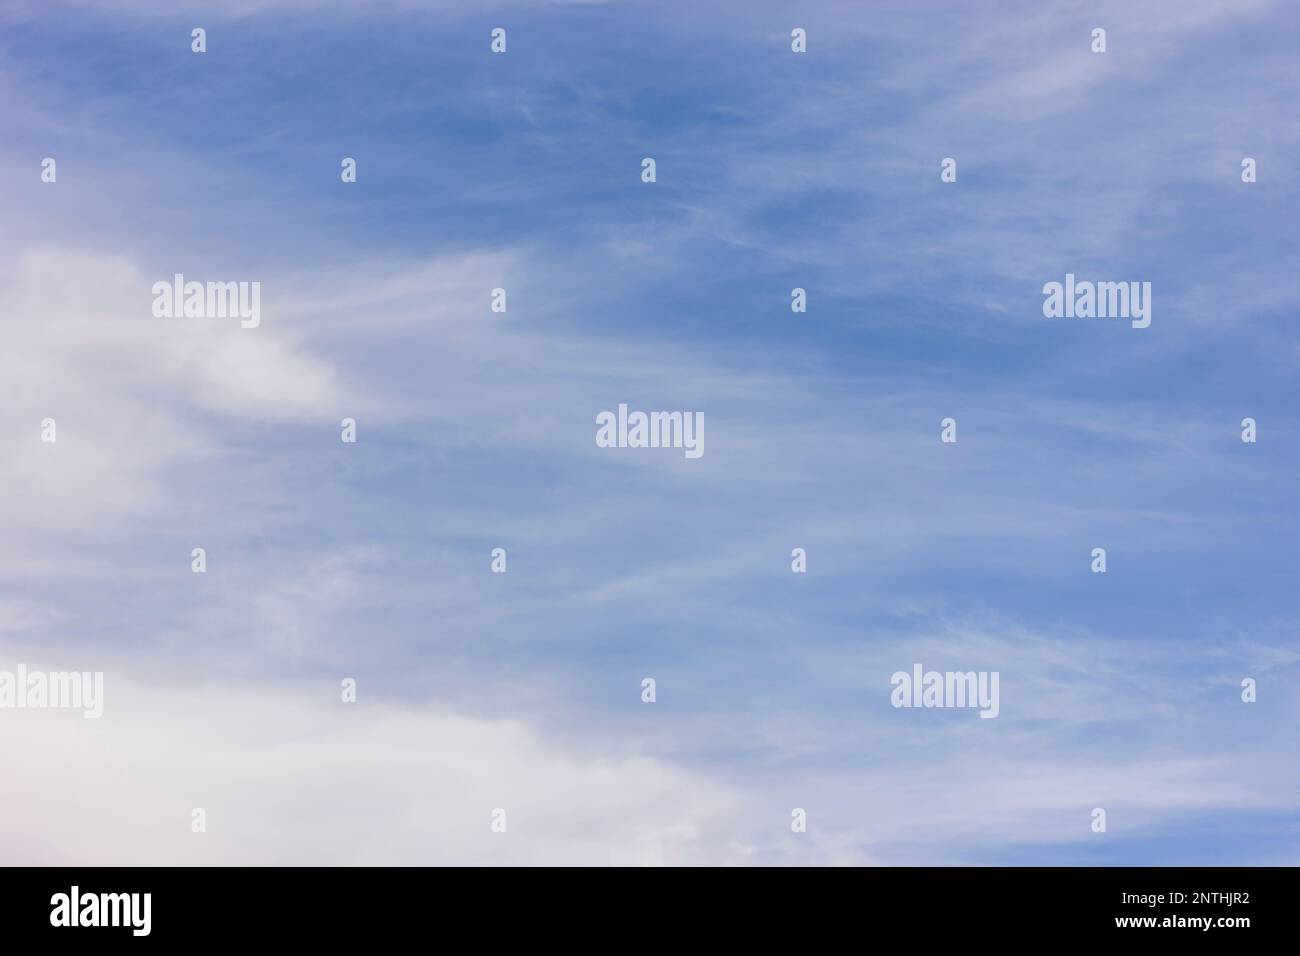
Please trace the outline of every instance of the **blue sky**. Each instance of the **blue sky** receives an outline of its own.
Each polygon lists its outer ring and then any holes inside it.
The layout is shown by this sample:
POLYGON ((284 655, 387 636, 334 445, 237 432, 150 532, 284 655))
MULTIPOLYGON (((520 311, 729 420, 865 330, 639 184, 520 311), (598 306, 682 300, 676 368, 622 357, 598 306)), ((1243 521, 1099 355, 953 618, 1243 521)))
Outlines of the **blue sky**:
POLYGON ((1300 844, 1298 804, 1297 391, 1296 12, 1281 4, 506 4, 239 2, 210 9, 190 3, 10 4, 0 16, 0 314, 4 319, 0 670, 15 664, 105 671, 105 716, 1 712, 0 757, 24 781, 0 798, 0 858, 20 863, 472 863, 1295 864, 1300 844), (151 284, 174 275, 262 282, 262 327, 152 317, 151 284), (596 448, 594 415, 619 404, 705 413, 706 455, 596 448), (1066 275, 1153 283, 1152 325, 1043 318, 1041 287, 1066 275), (889 675, 912 666, 1001 673, 1001 715, 891 708, 889 675), (360 681, 356 706, 337 702, 342 676, 360 681), (507 835, 487 831, 492 807, 511 813, 507 835), (508 549, 508 574, 489 573, 491 548, 508 549), (958 420, 958 444, 939 443, 940 419, 958 420), (58 419, 57 445, 38 442, 43 417, 58 419), (790 808, 808 809, 808 833, 790 833, 790 808), (343 416, 358 420, 356 445, 337 440, 343 416), (1089 573, 1091 548, 1107 548, 1107 574, 1089 573), (791 548, 808 550, 808 574, 790 573, 791 548), (509 31, 505 56, 487 49, 494 26, 509 31), (208 53, 190 53, 192 27, 208 29, 208 53), (790 313, 792 287, 808 289, 808 313, 790 313), (357 158, 358 182, 340 183, 341 157, 357 158), (808 30, 808 54, 790 53, 793 27, 808 30), (209 832, 189 832, 195 806, 209 810, 209 832), (1241 678, 1258 680, 1259 702, 1241 703, 1241 678), (58 183, 39 181, 44 156, 58 159, 58 183), (487 308, 496 286, 509 290, 506 315, 487 308), (1108 832, 1090 832, 1091 808, 1107 808, 1108 832), (196 546, 210 555, 207 575, 189 573, 196 546), (1240 182, 1242 157, 1258 160, 1258 182, 1240 182), (656 157, 658 182, 640 182, 642 157, 656 157), (1258 443, 1239 441, 1245 416, 1259 421, 1258 443), (1092 28, 1107 29, 1107 53, 1089 52, 1092 28), (644 676, 658 680, 656 704, 639 700, 644 676), (959 181, 941 183, 938 164, 951 155, 959 181))

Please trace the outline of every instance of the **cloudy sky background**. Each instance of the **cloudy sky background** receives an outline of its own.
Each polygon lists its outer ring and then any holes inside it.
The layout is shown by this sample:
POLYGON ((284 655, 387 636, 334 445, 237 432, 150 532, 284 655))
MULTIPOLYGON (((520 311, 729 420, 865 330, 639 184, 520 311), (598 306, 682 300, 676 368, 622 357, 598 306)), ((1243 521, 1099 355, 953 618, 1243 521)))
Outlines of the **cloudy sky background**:
POLYGON ((0 11, 0 666, 105 671, 105 714, 0 710, 0 863, 1294 864, 1300 861, 1300 522, 1294 500, 1300 429, 1296 324, 1300 15, 1286 3, 700 4, 187 3, 15 2, 0 11), (705 457, 595 447, 595 414, 618 405, 705 412, 705 457), (1067 274, 1154 284, 1153 325, 1043 318, 1041 287, 1067 274), (889 677, 912 666, 1001 672, 1001 714, 891 708, 889 677), (194 280, 260 280, 263 323, 153 318, 151 284, 179 272, 194 280), (508 29, 509 53, 488 53, 492 27, 508 29), (959 444, 940 444, 939 420, 957 418, 959 444), (342 677, 359 680, 358 704, 338 702, 342 677), (508 549, 509 573, 489 573, 491 548, 508 549), (1091 548, 1108 549, 1108 574, 1089 573, 1091 548), (339 442, 339 419, 358 420, 358 444, 339 442), (339 182, 341 157, 357 158, 358 183, 339 182), (808 289, 807 315, 789 312, 793 286, 808 289), (808 29, 808 54, 790 53, 792 27, 808 29), (657 158, 658 183, 640 183, 641 157, 657 158), (190 573, 191 548, 207 548, 208 574, 190 573), (192 27, 208 29, 208 53, 189 52, 192 27), (495 286, 509 290, 508 314, 488 311, 495 286), (791 548, 808 550, 808 574, 790 573, 791 548), (1241 157, 1258 160, 1259 182, 1240 182, 1241 157), (790 832, 790 808, 808 810, 808 833, 790 832), (208 811, 208 833, 190 833, 191 807, 208 811), (489 832, 491 808, 507 809, 508 833, 489 832), (1259 443, 1239 441, 1244 416, 1259 421, 1259 443), (944 156, 959 161, 958 183, 939 182, 944 156), (1107 808, 1109 832, 1091 833, 1091 808, 1107 808), (58 184, 39 181, 44 156, 57 158, 58 184), (58 443, 40 443, 42 418, 58 420, 58 443), (1109 31, 1105 56, 1088 49, 1096 26, 1109 31), (1259 681, 1259 702, 1240 702, 1245 676, 1259 681), (639 700, 644 676, 659 682, 654 706, 639 700))

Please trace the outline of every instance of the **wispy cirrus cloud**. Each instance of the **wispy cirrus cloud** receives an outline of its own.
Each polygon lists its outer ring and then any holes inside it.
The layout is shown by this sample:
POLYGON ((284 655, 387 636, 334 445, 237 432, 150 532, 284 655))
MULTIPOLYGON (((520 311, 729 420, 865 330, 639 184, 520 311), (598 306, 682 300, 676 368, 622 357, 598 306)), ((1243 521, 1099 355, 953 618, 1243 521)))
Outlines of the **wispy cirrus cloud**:
POLYGON ((109 698, 101 728, 36 712, 0 744, 5 765, 37 767, 6 805, 41 841, 0 828, 0 846, 18 862, 545 862, 694 863, 1195 861, 1209 827, 1250 826, 1234 861, 1294 856, 1295 562, 1293 367, 1286 322, 1289 182, 1277 171, 1297 132, 1285 119, 1294 17, 1266 3, 1238 15, 1199 2, 1173 11, 1125 5, 988 10, 813 5, 808 59, 787 55, 790 13, 772 4, 699 9, 671 21, 635 6, 510 8, 511 54, 488 61, 485 21, 399 7, 311 7, 309 24, 254 3, 224 8, 209 61, 188 53, 186 7, 147 24, 126 10, 85 11, 51 48, 49 14, 31 6, 7 14, 59 69, 50 74, 24 43, 4 66, 0 192, 15 226, 1 246, 0 311, 10 319, 4 352, 0 661, 105 668, 109 698), (1152 334, 1043 320, 1040 285, 1070 270, 1157 280, 1152 334), (1001 671, 1005 697, 998 721, 889 707, 889 673, 914 663, 1001 671), (622 403, 705 411, 708 453, 699 461, 594 446, 595 414, 622 403), (173 275, 262 281, 264 317, 259 329, 150 315, 150 286, 173 275), (1245 188, 1235 164, 1257 152, 1265 175, 1245 188), (1105 60, 1086 51, 1091 25, 1111 31, 1105 60), (360 679, 362 704, 337 703, 342 676, 360 679), (487 830, 492 806, 512 813, 506 841, 487 830), (213 812, 209 834, 188 833, 190 806, 213 812), (1088 811, 1109 807, 1113 833, 1091 834, 1088 811), (91 772, 102 782, 91 808, 73 783, 91 772), (642 187, 637 164, 658 156, 661 181, 642 187), (1090 548, 1109 548, 1108 574, 1088 573, 1090 548), (38 181, 42 156, 59 157, 58 185, 38 181), (788 829, 795 806, 811 812, 806 841, 788 829), (959 183, 939 183, 938 160, 958 158, 959 183), (1259 418, 1261 442, 1238 440, 1243 416, 1259 418), (343 155, 358 157, 358 183, 338 182, 343 155), (1257 705, 1239 701, 1244 676, 1262 681, 1257 705), (809 313, 789 312, 791 287, 808 289, 809 313), (37 441, 43 417, 58 419, 57 445, 37 441), (793 547, 808 550, 809 574, 789 573, 793 547), (943 417, 957 418, 959 443, 938 442, 943 417), (508 575, 487 570, 496 546, 509 550, 508 575), (358 420, 358 444, 339 442, 341 418, 358 420), (509 289, 507 313, 488 311, 492 288, 509 289), (645 675, 660 681, 654 706, 638 699, 645 675), (207 575, 188 568, 194 546, 208 549, 207 575), (151 775, 161 751, 175 773, 151 775))

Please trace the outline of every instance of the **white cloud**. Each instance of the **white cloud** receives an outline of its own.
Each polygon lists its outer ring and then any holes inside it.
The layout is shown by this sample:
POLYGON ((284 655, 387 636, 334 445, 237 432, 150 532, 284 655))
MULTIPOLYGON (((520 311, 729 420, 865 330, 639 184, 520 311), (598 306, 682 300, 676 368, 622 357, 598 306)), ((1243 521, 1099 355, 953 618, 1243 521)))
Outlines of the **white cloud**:
POLYGON ((586 864, 721 863, 743 859, 728 848, 736 828, 737 792, 670 763, 633 755, 599 754, 548 737, 520 722, 480 720, 423 708, 383 706, 362 680, 357 704, 340 703, 337 681, 322 680, 315 699, 285 687, 153 686, 130 682, 114 670, 105 677, 105 716, 95 722, 64 711, 1 711, 0 765, 5 767, 4 815, 0 820, 0 857, 12 864, 140 865, 145 864, 586 864), (199 835, 190 831, 191 808, 207 810, 209 831, 199 835), (507 810, 507 833, 490 832, 490 813, 496 806, 507 810))

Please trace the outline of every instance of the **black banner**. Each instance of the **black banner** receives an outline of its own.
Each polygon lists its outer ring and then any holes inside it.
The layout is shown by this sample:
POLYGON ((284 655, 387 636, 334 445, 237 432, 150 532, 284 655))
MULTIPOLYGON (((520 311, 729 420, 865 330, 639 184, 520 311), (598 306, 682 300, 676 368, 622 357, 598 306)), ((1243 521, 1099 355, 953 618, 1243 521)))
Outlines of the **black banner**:
POLYGON ((699 940, 807 943, 811 940, 884 939, 901 931, 919 947, 934 943, 1132 938, 1146 945, 1203 941, 1216 945, 1289 938, 1294 927, 1295 870, 1214 868, 1012 869, 917 868, 736 870, 704 869, 659 870, 341 869, 26 868, 0 871, 0 916, 8 943, 103 945, 210 944, 278 941, 328 944, 401 942, 433 931, 452 940, 467 932, 484 941, 527 941, 537 944, 583 939, 608 945, 699 940))

